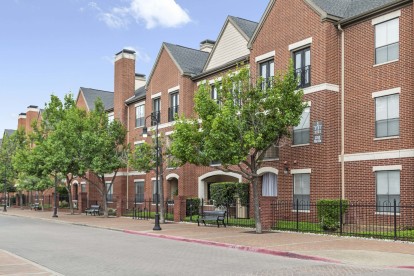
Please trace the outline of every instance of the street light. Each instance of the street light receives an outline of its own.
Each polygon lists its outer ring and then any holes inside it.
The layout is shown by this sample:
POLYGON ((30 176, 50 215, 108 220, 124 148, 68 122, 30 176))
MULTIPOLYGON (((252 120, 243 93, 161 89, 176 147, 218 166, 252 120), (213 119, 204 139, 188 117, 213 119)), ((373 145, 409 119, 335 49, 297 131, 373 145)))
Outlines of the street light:
POLYGON ((151 117, 151 123, 155 123, 156 129, 156 134, 155 132, 156 138, 156 205, 155 224, 153 230, 157 231, 161 230, 160 224, 159 205, 159 151, 158 130, 158 119, 159 113, 157 114, 151 114, 145 118, 142 136, 145 138, 148 136, 148 130, 146 126, 146 120, 151 117))

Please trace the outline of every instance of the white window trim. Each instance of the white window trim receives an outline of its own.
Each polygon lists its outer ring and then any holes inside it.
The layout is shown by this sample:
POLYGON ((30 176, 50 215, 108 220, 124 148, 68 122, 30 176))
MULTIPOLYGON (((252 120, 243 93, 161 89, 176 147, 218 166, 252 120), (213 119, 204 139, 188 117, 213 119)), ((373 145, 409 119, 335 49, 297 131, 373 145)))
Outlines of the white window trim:
POLYGON ((109 114, 108 112, 108 117, 114 116, 114 112, 110 112, 109 114))
POLYGON ((396 87, 398 88, 394 88, 386 90, 375 92, 372 93, 372 98, 376 98, 379 97, 392 95, 401 93, 401 87, 396 87))
POLYGON ((260 62, 273 57, 273 59, 275 55, 275 51, 271 51, 271 52, 266 53, 256 57, 255 60, 256 63, 260 62))
MULTIPOLYGON (((403 149, 399 150, 389 151, 371 152, 363 153, 345 154, 344 159, 345 162, 362 161, 378 160, 389 159, 393 159, 410 158, 414 157, 414 149, 403 149)), ((341 162, 341 157, 339 154, 338 158, 338 162, 341 162)))
POLYGON ((390 165, 388 166, 373 166, 373 172, 382 171, 401 171, 402 169, 402 165, 390 165))
POLYGON ((304 169, 293 169, 289 172, 292 174, 311 174, 311 168, 308 168, 304 169))
POLYGON ((376 18, 372 19, 371 23, 372 25, 376 25, 390 20, 396 18, 400 17, 401 15, 401 10, 397 10, 397 11, 392 12, 381 16, 376 18))
POLYGON ((134 183, 139 182, 145 182, 145 179, 134 179, 134 183))
POLYGON ((387 136, 389 137, 374 138, 372 139, 375 141, 387 140, 392 139, 397 139, 401 137, 399 136, 387 136))
POLYGON ((312 86, 303 89, 304 95, 327 90, 325 91, 339 92, 339 85, 332 84, 326 83, 321 84, 312 86))
POLYGON ((397 59, 393 60, 381 63, 375 64, 372 66, 375 67, 388 64, 391 63, 398 62, 399 60, 400 59, 397 59))
POLYGON ((135 140, 134 145, 141 144, 145 143, 145 140, 138 140, 140 141, 136 141, 135 140))
POLYGON ((161 97, 161 92, 159 92, 153 95, 151 95, 151 99, 153 99, 161 97))
POLYGON ((140 106, 145 105, 145 101, 140 101, 142 102, 137 102, 139 103, 135 104, 135 108, 136 107, 140 106))
POLYGON ((265 167, 261 168, 257 170, 257 174, 261 176, 262 175, 266 173, 272 173, 278 175, 279 172, 278 169, 271 167, 265 167))
POLYGON ((209 84, 214 84, 216 82, 221 82, 222 78, 223 77, 221 77, 211 80, 209 80, 209 84))
POLYGON ((169 136, 175 132, 173 131, 169 131, 164 133, 166 134, 164 135, 169 136))
POLYGON ((170 93, 178 91, 180 88, 180 86, 176 86, 168 89, 168 93, 170 93))
POLYGON ((312 44, 312 37, 310 37, 305 39, 289 45, 288 47, 289 51, 291 51, 308 45, 312 44))

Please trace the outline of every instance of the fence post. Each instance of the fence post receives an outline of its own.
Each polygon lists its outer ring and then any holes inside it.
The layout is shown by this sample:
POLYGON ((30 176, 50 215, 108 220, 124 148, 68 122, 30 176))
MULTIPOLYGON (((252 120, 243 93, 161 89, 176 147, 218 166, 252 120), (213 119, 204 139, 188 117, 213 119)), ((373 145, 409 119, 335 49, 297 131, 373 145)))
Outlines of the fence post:
POLYGON ((192 223, 192 219, 193 207, 192 203, 193 205, 193 199, 192 198, 188 200, 190 200, 190 207, 189 205, 190 213, 190 220, 192 223))
POLYGON ((296 206, 296 231, 299 231, 299 201, 297 197, 296 206))
POLYGON ((342 199, 340 199, 340 236, 342 236, 343 226, 343 218, 342 207, 343 207, 342 203, 342 199))
POLYGON ((396 203, 396 199, 394 199, 394 240, 397 240, 397 212, 396 203))

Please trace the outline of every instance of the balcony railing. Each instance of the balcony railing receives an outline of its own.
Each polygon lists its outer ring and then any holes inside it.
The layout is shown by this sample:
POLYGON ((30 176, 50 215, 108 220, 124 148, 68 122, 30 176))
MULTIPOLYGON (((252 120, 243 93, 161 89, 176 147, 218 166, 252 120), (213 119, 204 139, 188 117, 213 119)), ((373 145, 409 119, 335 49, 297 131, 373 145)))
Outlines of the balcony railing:
POLYGON ((311 66, 309 65, 304 67, 296 69, 296 77, 298 81, 298 88, 302 88, 309 87, 311 83, 311 66))
POLYGON ((176 106, 169 107, 168 112, 168 122, 171 122, 175 120, 175 114, 178 114, 179 107, 178 105, 176 106))
MULTIPOLYGON (((160 111, 155 111, 157 112, 152 112, 151 115, 153 119, 155 117, 156 118, 158 123, 160 123, 161 113, 160 111)), ((154 120, 151 120, 151 126, 157 125, 156 124, 154 120)))

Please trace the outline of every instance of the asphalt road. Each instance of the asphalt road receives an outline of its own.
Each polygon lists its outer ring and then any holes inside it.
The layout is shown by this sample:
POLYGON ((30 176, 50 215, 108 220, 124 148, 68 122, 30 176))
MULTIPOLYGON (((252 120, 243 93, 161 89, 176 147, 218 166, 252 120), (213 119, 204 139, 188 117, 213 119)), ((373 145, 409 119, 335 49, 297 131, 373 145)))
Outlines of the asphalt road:
POLYGON ((138 236, 116 231, 24 218, 0 216, 0 248, 25 258, 64 275, 213 275, 413 275, 413 270, 389 269, 345 265, 293 259, 202 245, 148 237, 138 236))

